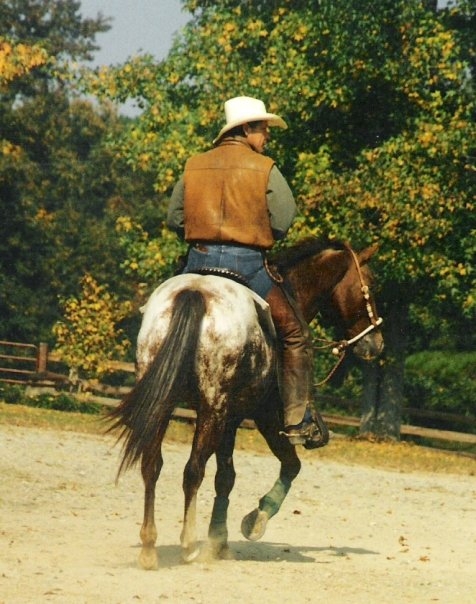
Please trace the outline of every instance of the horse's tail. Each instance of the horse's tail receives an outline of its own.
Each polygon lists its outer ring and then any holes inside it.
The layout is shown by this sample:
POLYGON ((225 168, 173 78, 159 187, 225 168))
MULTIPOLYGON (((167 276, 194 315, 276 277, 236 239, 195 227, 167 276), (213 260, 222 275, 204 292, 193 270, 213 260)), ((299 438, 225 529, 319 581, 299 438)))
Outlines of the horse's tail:
POLYGON ((168 331, 160 347, 148 369, 128 395, 123 400, 118 407, 111 412, 108 419, 113 422, 107 432, 120 430, 118 440, 124 439, 123 456, 118 472, 118 476, 137 462, 146 450, 149 460, 153 463, 160 454, 161 443, 171 415, 177 401, 177 394, 180 386, 189 385, 194 374, 193 369, 200 328, 205 311, 205 301, 202 294, 196 290, 185 290, 176 295, 168 331))

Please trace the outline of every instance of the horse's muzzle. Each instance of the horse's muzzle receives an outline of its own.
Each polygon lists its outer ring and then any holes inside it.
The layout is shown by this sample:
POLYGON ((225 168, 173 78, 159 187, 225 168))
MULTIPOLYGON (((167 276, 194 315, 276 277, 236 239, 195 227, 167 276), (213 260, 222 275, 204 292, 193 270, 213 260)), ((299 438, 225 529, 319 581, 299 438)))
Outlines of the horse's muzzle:
POLYGON ((371 361, 377 358, 382 352, 384 348, 384 342, 383 337, 380 331, 376 330, 366 335, 356 343, 353 349, 354 354, 363 360, 367 361, 371 361))

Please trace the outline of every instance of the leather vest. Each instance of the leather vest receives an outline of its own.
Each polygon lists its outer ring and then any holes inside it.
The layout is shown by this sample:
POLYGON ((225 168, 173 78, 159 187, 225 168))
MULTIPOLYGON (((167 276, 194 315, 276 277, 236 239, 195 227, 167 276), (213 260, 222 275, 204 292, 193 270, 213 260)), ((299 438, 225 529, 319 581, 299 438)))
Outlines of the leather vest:
POLYGON ((186 164, 184 174, 184 212, 185 240, 190 241, 227 242, 261 248, 271 248, 274 242, 268 210, 266 197, 269 175, 274 162, 271 158, 259 154, 243 143, 231 139, 207 152, 190 158, 186 164))

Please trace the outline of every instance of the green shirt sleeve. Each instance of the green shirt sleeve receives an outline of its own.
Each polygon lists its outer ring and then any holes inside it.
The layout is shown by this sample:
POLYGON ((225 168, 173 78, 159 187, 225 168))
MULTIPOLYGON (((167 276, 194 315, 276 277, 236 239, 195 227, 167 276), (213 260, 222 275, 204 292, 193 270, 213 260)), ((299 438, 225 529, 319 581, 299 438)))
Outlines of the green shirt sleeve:
POLYGON ((177 233, 180 237, 184 238, 184 180, 182 176, 175 185, 170 199, 166 224, 168 228, 177 233))
POLYGON ((268 183, 267 200, 272 230, 276 239, 280 239, 284 238, 292 223, 297 213, 297 209, 293 194, 286 180, 277 167, 273 166, 271 170, 268 183))

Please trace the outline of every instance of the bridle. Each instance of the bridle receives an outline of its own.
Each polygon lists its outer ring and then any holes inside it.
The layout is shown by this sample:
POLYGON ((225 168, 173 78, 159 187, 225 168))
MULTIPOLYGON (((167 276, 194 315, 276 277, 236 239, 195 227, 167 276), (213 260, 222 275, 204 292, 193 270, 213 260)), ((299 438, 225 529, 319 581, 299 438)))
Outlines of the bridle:
POLYGON ((343 340, 336 345, 332 350, 332 354, 337 355, 346 350, 346 349, 360 340, 366 335, 374 330, 383 323, 383 319, 380 317, 376 318, 370 302, 370 291, 369 286, 365 283, 359 261, 356 254, 349 244, 345 243, 344 246, 350 254, 354 262, 359 278, 361 286, 361 291, 364 297, 367 314, 370 322, 370 325, 355 336, 348 340, 343 340))
POLYGON ((315 386, 321 385, 328 381, 334 374, 344 359, 347 349, 359 341, 378 327, 384 322, 381 317, 375 317, 370 300, 370 291, 369 286, 365 283, 360 264, 357 255, 348 243, 343 243, 344 247, 350 254, 356 268, 360 283, 360 287, 365 303, 366 310, 370 325, 361 331, 355 336, 350 339, 345 339, 338 342, 332 341, 328 341, 319 348, 327 348, 332 346, 332 354, 339 357, 338 361, 332 369, 327 377, 315 386))

